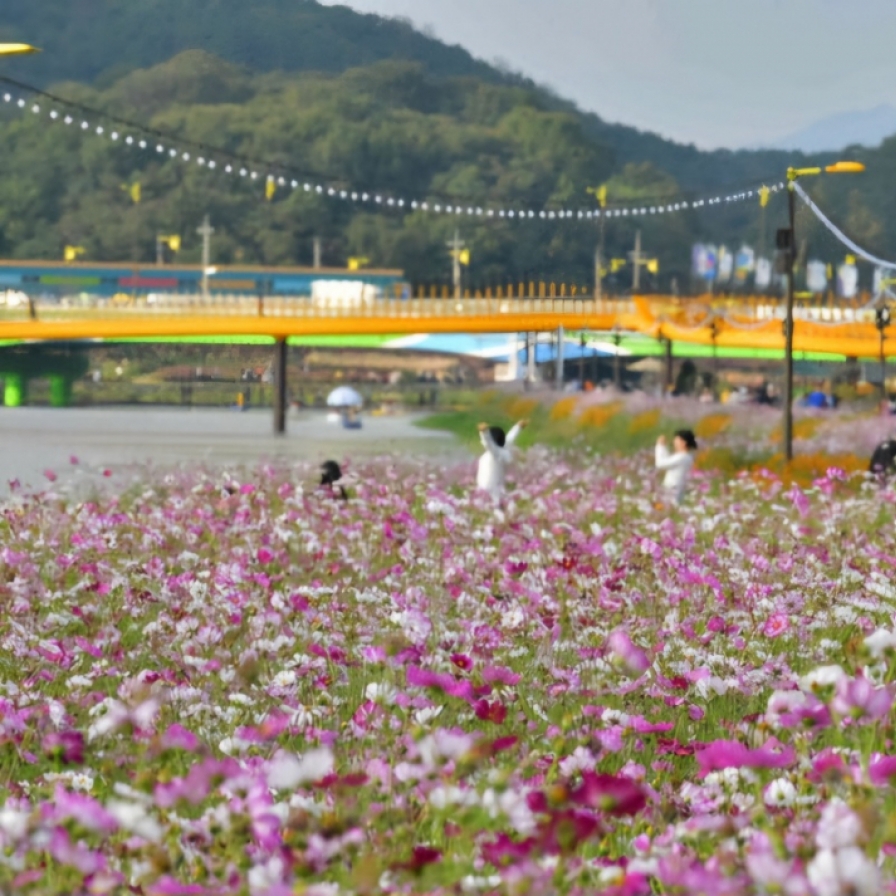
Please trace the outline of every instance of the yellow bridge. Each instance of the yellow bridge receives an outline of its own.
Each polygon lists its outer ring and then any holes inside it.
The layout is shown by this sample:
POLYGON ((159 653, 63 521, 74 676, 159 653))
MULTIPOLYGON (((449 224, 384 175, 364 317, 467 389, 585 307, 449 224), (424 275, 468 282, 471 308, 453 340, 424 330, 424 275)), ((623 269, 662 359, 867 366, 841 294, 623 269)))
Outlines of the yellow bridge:
MULTIPOLYGON (((783 305, 764 298, 720 301, 653 296, 597 300, 583 296, 491 297, 380 299, 341 305, 315 302, 307 298, 255 298, 214 296, 206 297, 158 296, 153 304, 142 298, 121 306, 105 299, 82 305, 40 304, 0 309, 0 340, 57 341, 96 339, 231 336, 269 336, 278 341, 301 336, 377 334, 547 332, 562 329, 636 333, 675 343, 731 348, 784 350, 783 305)), ((794 350, 861 357, 896 356, 896 340, 884 339, 875 325, 875 310, 859 303, 838 306, 802 305, 795 310, 794 350)))

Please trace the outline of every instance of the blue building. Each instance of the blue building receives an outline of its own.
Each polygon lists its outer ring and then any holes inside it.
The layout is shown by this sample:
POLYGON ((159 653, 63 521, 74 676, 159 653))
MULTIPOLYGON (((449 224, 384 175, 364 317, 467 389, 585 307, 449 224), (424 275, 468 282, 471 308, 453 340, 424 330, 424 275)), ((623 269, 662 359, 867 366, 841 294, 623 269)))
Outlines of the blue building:
MULTIPOLYGON (((117 295, 177 294, 182 295, 200 294, 202 290, 202 268, 198 266, 172 266, 26 261, 0 261, 0 291, 21 291, 35 299, 84 295, 110 298, 117 295)), ((209 293, 228 295, 310 297, 315 281, 355 281, 372 286, 385 298, 408 298, 411 290, 400 270, 363 270, 229 266, 217 266, 209 279, 209 293)))

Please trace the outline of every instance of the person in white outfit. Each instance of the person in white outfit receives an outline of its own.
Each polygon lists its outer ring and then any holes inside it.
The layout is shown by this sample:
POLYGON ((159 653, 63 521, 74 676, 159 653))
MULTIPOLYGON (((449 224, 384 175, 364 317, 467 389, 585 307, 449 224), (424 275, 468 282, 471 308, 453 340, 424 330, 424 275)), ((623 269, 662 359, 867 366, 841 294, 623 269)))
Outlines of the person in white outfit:
POLYGON ((478 462, 477 483, 478 489, 485 491, 497 500, 503 495, 507 468, 512 458, 510 447, 514 444, 520 433, 528 424, 528 420, 520 420, 506 435, 501 427, 480 423, 478 427, 481 441, 486 450, 478 462))
POLYGON ((673 498, 677 504, 681 504, 686 490, 688 478, 694 462, 693 454, 697 449, 697 443, 694 433, 690 430, 681 430, 673 436, 673 454, 668 451, 665 436, 660 436, 656 445, 655 457, 656 469, 666 472, 663 482, 663 489, 673 498))

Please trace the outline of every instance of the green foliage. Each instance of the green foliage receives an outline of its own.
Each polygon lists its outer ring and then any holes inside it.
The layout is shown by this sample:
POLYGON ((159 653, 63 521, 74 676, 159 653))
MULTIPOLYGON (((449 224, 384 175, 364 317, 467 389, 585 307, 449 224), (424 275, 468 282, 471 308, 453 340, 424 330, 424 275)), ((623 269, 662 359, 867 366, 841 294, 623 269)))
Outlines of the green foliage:
MULTIPOLYGON (((611 202, 644 202, 779 180, 788 165, 807 162, 801 155, 779 152, 706 152, 600 119, 522 78, 475 60, 467 52, 416 32, 409 24, 306 0, 190 0, 150 0, 128 3, 117 0, 6 0, 0 25, 0 38, 25 40, 43 47, 41 56, 5 61, 1 72, 47 86, 67 97, 181 135, 348 187, 467 205, 482 201, 540 207, 587 203, 586 188, 609 180, 611 202)), ((312 235, 324 238, 324 263, 339 266, 351 256, 367 256, 377 265, 402 267, 414 281, 448 281, 451 272, 444 245, 458 222, 419 215, 377 215, 315 196, 280 190, 272 203, 263 202, 261 181, 243 183, 147 153, 127 152, 78 132, 5 113, 0 118, 0 256, 59 258, 64 244, 84 245, 89 259, 150 261, 157 232, 180 232, 184 238, 183 262, 200 260, 195 227, 207 211, 217 227, 214 261, 221 263, 308 264, 312 235), (133 207, 121 185, 141 180, 144 202, 133 207)), ((464 237, 474 251, 469 286, 488 286, 511 279, 545 279, 591 287, 596 229, 590 222, 473 222, 463 219, 464 237)), ((784 203, 778 196, 762 220, 751 203, 716 208, 709 214, 682 213, 643 220, 613 219, 606 233, 606 252, 619 257, 631 250, 636 227, 642 230, 644 248, 661 261, 658 278, 644 273, 642 289, 689 288, 690 246, 697 239, 732 245, 745 240, 768 252, 775 227, 783 225, 784 203)), ((814 184, 849 233, 878 252, 896 239, 891 220, 896 140, 857 155, 869 164, 869 175, 814 184)), ((611 291, 628 289, 632 272, 627 268, 606 284, 611 291)), ((802 236, 811 243, 813 221, 802 236)))

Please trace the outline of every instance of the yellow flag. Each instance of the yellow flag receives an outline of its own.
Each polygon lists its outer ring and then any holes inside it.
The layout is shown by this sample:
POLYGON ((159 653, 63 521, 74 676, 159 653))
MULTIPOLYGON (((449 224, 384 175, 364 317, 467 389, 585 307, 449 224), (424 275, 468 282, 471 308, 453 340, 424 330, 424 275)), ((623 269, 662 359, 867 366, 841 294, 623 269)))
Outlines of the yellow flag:
POLYGON ((79 256, 84 254, 86 250, 82 247, 76 246, 65 246, 64 251, 64 261, 69 262, 75 261, 79 256))
POLYGON ((649 273, 656 275, 659 271, 659 263, 658 259, 651 259, 646 262, 646 268, 649 273))
POLYGON ((181 237, 178 235, 171 235, 166 238, 166 241, 171 251, 176 253, 180 251, 181 247, 181 237))
POLYGON ((603 185, 598 189, 596 197, 602 209, 607 205, 607 185, 603 185))
POLYGON ((766 186, 764 186, 759 189, 760 205, 763 209, 767 206, 769 202, 771 190, 766 186))
POLYGON ((616 258, 611 260, 610 268, 612 273, 616 273, 621 269, 626 266, 627 263, 625 259, 616 258))
POLYGON ((829 264, 828 264, 826 268, 826 275, 829 281, 833 278, 833 265, 829 264))
POLYGON ((849 266, 854 266, 856 263, 856 257, 850 254, 846 256, 845 260, 845 264, 849 266))
POLYGON ((140 204, 142 197, 142 188, 139 181, 132 184, 129 191, 131 199, 136 204, 140 204))
POLYGON ((352 257, 348 259, 348 269, 351 271, 358 271, 365 265, 369 264, 369 259, 365 257, 352 257))
POLYGON ((470 265, 471 255, 469 249, 465 249, 460 251, 459 256, 459 262, 461 265, 468 266, 470 265))
POLYGON ((275 179, 273 177, 269 177, 266 182, 265 197, 267 201, 271 201, 275 194, 277 188, 275 179))

